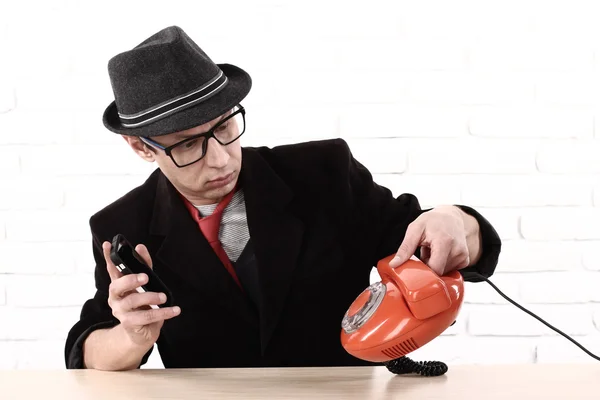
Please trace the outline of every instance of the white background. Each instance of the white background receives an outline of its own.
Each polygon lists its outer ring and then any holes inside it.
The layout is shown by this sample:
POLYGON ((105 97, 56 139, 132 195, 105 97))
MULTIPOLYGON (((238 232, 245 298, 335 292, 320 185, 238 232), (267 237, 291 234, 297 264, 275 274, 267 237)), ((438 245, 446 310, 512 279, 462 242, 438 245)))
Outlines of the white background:
MULTIPOLYGON (((418 195, 424 207, 461 202, 475 207, 496 226, 505 244, 493 282, 508 295, 600 354, 600 181, 600 130, 597 123, 600 100, 600 15, 594 1, 282 1, 87 1, 2 1, 0 19, 0 368, 64 368, 64 338, 78 317, 82 303, 94 294, 93 265, 88 217, 143 181, 155 166, 140 160, 121 138, 104 129, 100 116, 113 97, 106 68, 109 57, 131 48, 165 26, 180 25, 216 62, 237 64, 253 76, 253 88, 246 102, 248 127, 242 145, 270 145, 333 137, 345 137, 355 154, 396 196, 405 191, 418 195)), ((466 303, 455 327, 413 355, 415 359, 440 359, 450 364, 473 363, 595 362, 577 347, 505 301, 486 283, 466 284, 466 303)), ((157 351, 146 367, 162 367, 157 351)))

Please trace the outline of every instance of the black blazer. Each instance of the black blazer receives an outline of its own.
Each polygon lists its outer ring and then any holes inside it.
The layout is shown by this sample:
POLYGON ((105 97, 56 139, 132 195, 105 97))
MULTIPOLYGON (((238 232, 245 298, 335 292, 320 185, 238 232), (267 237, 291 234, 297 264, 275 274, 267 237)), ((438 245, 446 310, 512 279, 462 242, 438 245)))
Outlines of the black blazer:
MULTIPOLYGON (((83 306, 80 319, 69 331, 65 349, 66 368, 82 368, 82 342, 92 330, 118 324, 107 303, 107 290, 110 282, 100 244, 111 239, 117 233, 122 233, 134 244, 143 243, 148 247, 156 272, 171 289, 182 314, 164 323, 157 347, 166 368, 373 365, 346 354, 340 343, 341 320, 349 305, 370 283, 370 272, 379 260, 397 251, 408 224, 423 212, 416 197, 408 193, 394 198, 389 190, 374 183, 368 170, 354 159, 345 141, 337 139, 274 147, 243 148, 240 183, 245 195, 248 224, 257 264, 261 291, 261 305, 257 310, 234 282, 192 219, 173 186, 159 170, 154 171, 146 182, 91 217, 96 293, 83 306)), ((493 227, 478 213, 468 207, 462 209, 476 217, 481 227, 484 253, 478 264, 461 271, 466 281, 478 281, 473 271, 489 277, 496 268, 501 242, 493 227)))

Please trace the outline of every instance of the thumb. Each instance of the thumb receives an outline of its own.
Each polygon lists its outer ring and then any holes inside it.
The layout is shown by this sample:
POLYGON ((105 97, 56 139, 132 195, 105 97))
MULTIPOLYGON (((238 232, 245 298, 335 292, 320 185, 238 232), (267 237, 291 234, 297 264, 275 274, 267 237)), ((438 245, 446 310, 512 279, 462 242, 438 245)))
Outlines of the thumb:
POLYGON ((152 268, 152 260, 148 251, 145 245, 141 244, 138 244, 135 248, 135 250, 142 258, 147 265, 151 268, 152 268))
POLYGON ((423 226, 420 224, 415 224, 414 222, 408 226, 405 236, 394 258, 389 263, 390 267, 395 268, 401 265, 410 259, 414 254, 416 250, 422 242, 423 232, 423 226))
POLYGON ((108 273, 111 280, 111 282, 123 276, 116 267, 113 262, 110 255, 111 249, 111 243, 107 241, 102 243, 102 248, 107 268, 108 273))

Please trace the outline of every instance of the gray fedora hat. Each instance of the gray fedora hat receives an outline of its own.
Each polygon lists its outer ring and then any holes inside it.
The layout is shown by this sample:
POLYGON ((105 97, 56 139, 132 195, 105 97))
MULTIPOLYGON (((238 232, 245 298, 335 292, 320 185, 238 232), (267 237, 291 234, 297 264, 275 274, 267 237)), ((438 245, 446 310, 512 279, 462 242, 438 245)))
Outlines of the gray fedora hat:
POLYGON ((113 132, 125 135, 150 137, 163 135, 192 128, 215 119, 242 101, 249 92, 252 84, 249 74, 240 68, 229 64, 215 64, 199 46, 179 27, 171 26, 156 33, 131 50, 118 54, 108 62, 108 71, 115 99, 106 109, 103 115, 103 122, 106 128, 113 132))

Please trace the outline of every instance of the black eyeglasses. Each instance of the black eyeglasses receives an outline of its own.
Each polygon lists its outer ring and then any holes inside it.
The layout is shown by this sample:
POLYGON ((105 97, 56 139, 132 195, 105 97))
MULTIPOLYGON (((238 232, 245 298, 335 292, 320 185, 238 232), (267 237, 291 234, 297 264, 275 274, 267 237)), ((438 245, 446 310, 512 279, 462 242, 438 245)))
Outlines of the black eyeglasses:
POLYGON ((240 104, 235 107, 230 114, 225 117, 211 129, 209 131, 192 136, 174 144, 166 147, 146 137, 140 138, 145 142, 150 145, 164 151, 172 160, 177 167, 182 168, 190 165, 202 159, 206 154, 208 146, 208 139, 213 138, 221 145, 226 146, 239 139, 245 131, 245 110, 240 104))

